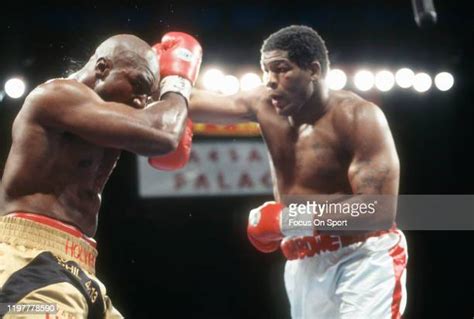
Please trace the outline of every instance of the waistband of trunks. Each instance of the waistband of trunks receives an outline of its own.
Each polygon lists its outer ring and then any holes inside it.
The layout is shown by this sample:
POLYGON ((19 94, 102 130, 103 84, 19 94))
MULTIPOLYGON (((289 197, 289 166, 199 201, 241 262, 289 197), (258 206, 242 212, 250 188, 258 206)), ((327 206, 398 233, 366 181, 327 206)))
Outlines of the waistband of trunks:
POLYGON ((63 259, 76 262, 85 270, 95 275, 95 264, 98 253, 95 247, 95 240, 86 236, 76 228, 49 217, 35 214, 17 212, 4 216, 0 217, 0 241, 13 245, 19 245, 33 249, 46 250, 63 259))
POLYGON ((285 238, 281 245, 282 252, 288 260, 301 259, 307 257, 311 257, 322 252, 335 251, 341 248, 360 242, 362 242, 369 238, 379 236, 396 231, 396 227, 392 227, 391 229, 387 230, 369 232, 364 234, 347 236, 331 235, 323 234, 314 236, 294 237, 285 238))

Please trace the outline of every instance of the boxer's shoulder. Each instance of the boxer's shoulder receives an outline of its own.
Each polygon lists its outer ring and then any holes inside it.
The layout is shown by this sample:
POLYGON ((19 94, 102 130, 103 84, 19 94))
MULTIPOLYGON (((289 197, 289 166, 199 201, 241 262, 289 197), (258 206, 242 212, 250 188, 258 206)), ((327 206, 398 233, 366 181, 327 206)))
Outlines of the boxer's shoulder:
POLYGON ((62 110, 77 105, 93 101, 97 102, 101 100, 99 96, 91 89, 87 86, 73 79, 53 79, 41 84, 31 91, 26 98, 21 110, 21 115, 26 116, 31 119, 40 116, 53 113, 62 113, 62 110))
POLYGON ((262 106, 262 103, 269 101, 269 96, 268 89, 264 86, 263 85, 247 91, 242 91, 241 96, 246 102, 253 110, 256 110, 262 106))
POLYGON ((332 115, 332 122, 337 132, 346 137, 353 137, 362 127, 373 127, 373 125, 380 125, 386 122, 385 116, 380 108, 375 104, 367 100, 352 92, 341 90, 339 91, 331 91, 329 100, 330 106, 330 111, 332 115))
POLYGON ((62 99, 67 98, 71 103, 71 99, 77 98, 94 97, 98 97, 93 90, 84 84, 76 80, 72 79, 59 78, 55 79, 49 80, 38 86, 28 95, 25 101, 25 104, 31 104, 35 105, 38 104, 42 104, 45 102, 56 102, 57 99, 62 99))
POLYGON ((254 108, 255 112, 268 110, 269 111, 276 114, 273 107, 271 103, 271 99, 270 95, 271 91, 263 85, 262 85, 250 90, 245 92, 247 96, 247 100, 251 103, 253 108, 254 108))
POLYGON ((375 104, 369 101, 350 91, 338 90, 340 91, 331 91, 329 99, 330 108, 333 118, 336 122, 344 124, 344 126, 351 126, 363 123, 369 121, 376 120, 382 113, 381 109, 375 104))
MULTIPOLYGON (((23 132, 26 127, 40 127, 43 129, 50 129, 58 123, 63 118, 68 118, 68 109, 85 102, 96 102, 101 100, 95 92, 85 85, 77 81, 69 79, 54 79, 41 84, 31 91, 26 98, 20 111, 15 119, 12 128, 14 132, 23 132)), ((37 132, 39 129, 36 129, 29 132, 37 132)))
POLYGON ((258 120, 258 113, 265 107, 265 103, 269 103, 267 90, 264 86, 260 86, 253 89, 245 91, 242 91, 232 96, 233 102, 247 110, 249 120, 254 121, 258 120))

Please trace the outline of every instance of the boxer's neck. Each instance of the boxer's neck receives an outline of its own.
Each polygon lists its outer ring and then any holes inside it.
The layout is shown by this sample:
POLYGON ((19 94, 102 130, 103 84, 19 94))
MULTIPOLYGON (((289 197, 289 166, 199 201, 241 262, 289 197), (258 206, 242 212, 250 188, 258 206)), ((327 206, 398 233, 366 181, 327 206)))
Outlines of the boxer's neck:
POLYGON ((95 73, 93 68, 91 69, 90 63, 87 63, 83 68, 76 72, 68 76, 68 79, 72 79, 84 84, 92 89, 94 89, 95 84, 96 80, 95 73))
POLYGON ((312 95, 308 101, 302 106, 296 114, 289 116, 289 120, 292 126, 298 126, 302 124, 312 124, 324 115, 328 111, 329 105, 328 101, 329 99, 329 93, 324 81, 322 82, 314 82, 314 91, 312 95))

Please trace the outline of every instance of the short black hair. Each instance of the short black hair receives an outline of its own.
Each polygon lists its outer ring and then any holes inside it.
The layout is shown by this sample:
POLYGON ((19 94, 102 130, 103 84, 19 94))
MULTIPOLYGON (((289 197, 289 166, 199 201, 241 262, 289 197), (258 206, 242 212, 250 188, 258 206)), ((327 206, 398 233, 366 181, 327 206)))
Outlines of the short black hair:
POLYGON ((264 40, 261 50, 261 53, 275 50, 283 50, 288 52, 288 58, 301 68, 308 68, 315 59, 321 64, 322 75, 325 76, 329 67, 329 63, 328 52, 324 41, 318 33, 313 29, 307 26, 299 25, 293 25, 281 29, 274 33, 264 40))

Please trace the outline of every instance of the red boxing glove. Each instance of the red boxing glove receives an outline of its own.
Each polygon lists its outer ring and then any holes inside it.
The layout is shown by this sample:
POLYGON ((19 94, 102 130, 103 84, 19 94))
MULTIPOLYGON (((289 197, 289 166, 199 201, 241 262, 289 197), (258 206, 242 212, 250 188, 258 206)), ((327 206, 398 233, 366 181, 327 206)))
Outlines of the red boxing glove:
POLYGON ((297 243, 293 238, 287 238, 283 239, 280 246, 283 254, 288 260, 294 260, 300 258, 300 256, 298 252, 298 248, 297 243))
POLYGON ((281 240, 284 236, 281 230, 281 216, 284 205, 282 204, 271 201, 265 203, 259 207, 250 211, 247 232, 248 237, 253 246, 262 252, 267 253, 275 251, 279 248, 281 240))
POLYGON ((175 151, 162 156, 153 157, 148 159, 149 164, 153 167, 159 170, 163 170, 168 171, 177 170, 185 166, 189 160, 191 149, 193 132, 192 127, 192 121, 189 119, 187 119, 186 125, 183 133, 180 142, 175 151))
POLYGON ((197 78, 202 59, 202 49, 198 41, 188 34, 180 32, 169 32, 163 36, 162 41, 153 47, 159 56, 160 62, 160 73, 161 77, 160 90, 160 97, 169 92, 174 92, 183 95, 189 101, 191 89, 197 78))
MULTIPOLYGON (((272 202, 265 203, 259 207, 250 211, 247 232, 250 242, 259 250, 263 252, 272 252, 278 249, 280 245, 280 241, 285 237, 291 236, 314 236, 316 231, 313 224, 313 213, 306 211, 301 211, 285 207, 282 203, 272 202)), ((284 246, 292 243, 283 241, 282 248, 285 253, 284 246)))

